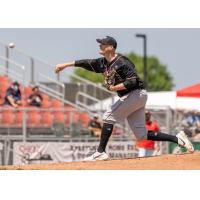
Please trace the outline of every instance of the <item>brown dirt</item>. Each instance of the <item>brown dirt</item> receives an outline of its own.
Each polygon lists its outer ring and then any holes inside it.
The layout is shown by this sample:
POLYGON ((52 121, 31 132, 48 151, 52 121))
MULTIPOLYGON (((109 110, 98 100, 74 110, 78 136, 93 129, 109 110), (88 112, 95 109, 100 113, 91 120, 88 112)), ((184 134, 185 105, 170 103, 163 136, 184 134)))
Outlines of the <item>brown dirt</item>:
POLYGON ((16 170, 20 169, 29 170, 185 170, 200 169, 200 152, 196 152, 192 154, 187 153, 176 155, 164 155, 155 157, 141 158, 130 159, 116 160, 103 161, 87 162, 79 162, 46 164, 39 164, 19 166, 0 166, 0 169, 5 170, 16 170))

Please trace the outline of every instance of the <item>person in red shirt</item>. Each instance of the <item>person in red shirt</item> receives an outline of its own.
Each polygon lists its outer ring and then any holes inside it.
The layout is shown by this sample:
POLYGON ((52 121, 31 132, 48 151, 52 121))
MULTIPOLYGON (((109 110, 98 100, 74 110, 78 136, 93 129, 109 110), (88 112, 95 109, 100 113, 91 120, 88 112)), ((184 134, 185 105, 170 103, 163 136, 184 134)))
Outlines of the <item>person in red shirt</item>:
MULTIPOLYGON (((146 140, 141 140, 137 142, 138 153, 138 157, 142 157, 151 156, 157 155, 160 150, 160 148, 159 143, 151 140, 148 140, 144 139, 146 140)), ((145 114, 146 125, 146 129, 149 131, 155 131, 155 132, 159 131, 159 129, 157 123, 152 121, 151 118, 151 113, 148 111, 146 111, 145 114)))

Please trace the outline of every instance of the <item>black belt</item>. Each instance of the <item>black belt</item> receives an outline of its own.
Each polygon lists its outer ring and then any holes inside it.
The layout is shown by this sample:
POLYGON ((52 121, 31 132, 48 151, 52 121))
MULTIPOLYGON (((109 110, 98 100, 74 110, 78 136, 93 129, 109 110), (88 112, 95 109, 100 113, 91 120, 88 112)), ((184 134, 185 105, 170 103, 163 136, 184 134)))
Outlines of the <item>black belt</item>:
MULTIPOLYGON (((146 88, 142 87, 139 87, 137 88, 132 89, 134 90, 130 90, 126 92, 125 92, 122 94, 118 93, 118 96, 121 97, 122 97, 132 92, 133 91, 138 90, 142 90, 146 88)), ((122 89, 121 93, 123 91, 122 89)))

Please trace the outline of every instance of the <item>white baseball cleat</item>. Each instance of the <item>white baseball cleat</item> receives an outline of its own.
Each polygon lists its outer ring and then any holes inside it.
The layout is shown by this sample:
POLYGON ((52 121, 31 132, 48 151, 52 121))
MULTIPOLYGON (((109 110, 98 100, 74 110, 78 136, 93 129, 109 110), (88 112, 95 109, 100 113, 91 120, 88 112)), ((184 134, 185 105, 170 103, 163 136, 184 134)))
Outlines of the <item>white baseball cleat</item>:
POLYGON ((188 151, 192 153, 193 151, 194 153, 194 148, 192 144, 185 133, 183 132, 185 131, 180 131, 176 136, 177 138, 181 140, 183 144, 179 144, 180 146, 185 147, 188 151))
POLYGON ((101 153, 97 151, 90 156, 83 159, 83 161, 91 161, 104 160, 108 160, 109 158, 109 156, 104 152, 101 153))

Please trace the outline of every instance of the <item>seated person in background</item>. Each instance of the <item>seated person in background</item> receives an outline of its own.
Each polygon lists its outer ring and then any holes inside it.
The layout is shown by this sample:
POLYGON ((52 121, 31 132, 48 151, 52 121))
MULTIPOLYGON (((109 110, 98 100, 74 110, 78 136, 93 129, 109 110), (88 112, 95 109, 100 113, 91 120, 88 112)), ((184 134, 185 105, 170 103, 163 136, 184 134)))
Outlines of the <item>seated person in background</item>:
POLYGON ((42 97, 41 92, 40 94, 39 88, 40 87, 36 86, 32 88, 32 94, 29 96, 27 101, 29 105, 34 106, 41 107, 43 98, 42 97))
POLYGON ((21 92, 19 88, 19 83, 17 82, 13 82, 15 83, 11 83, 13 84, 7 89, 5 98, 4 105, 10 105, 14 107, 15 108, 16 108, 21 105, 21 92))
POLYGON ((98 116, 96 113, 93 118, 94 119, 91 119, 88 125, 88 129, 89 129, 93 137, 94 136, 100 137, 101 133, 101 131, 102 127, 100 122, 98 120, 98 116))

